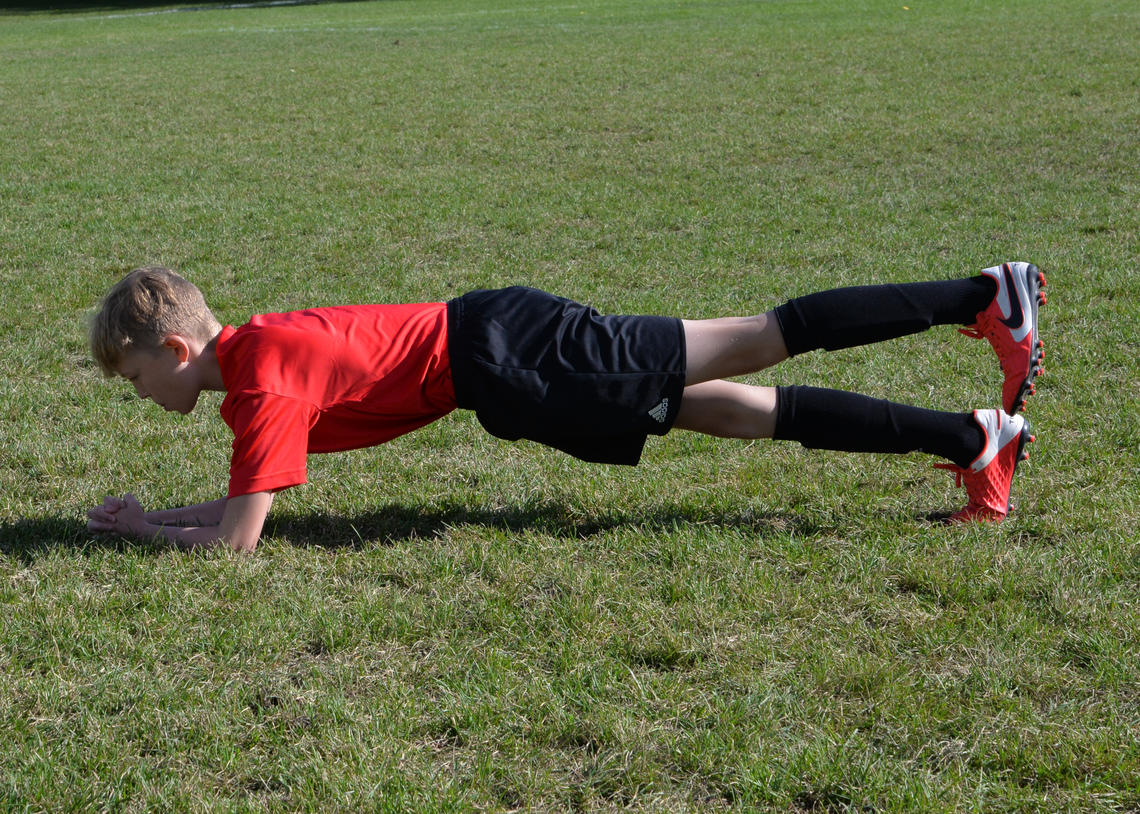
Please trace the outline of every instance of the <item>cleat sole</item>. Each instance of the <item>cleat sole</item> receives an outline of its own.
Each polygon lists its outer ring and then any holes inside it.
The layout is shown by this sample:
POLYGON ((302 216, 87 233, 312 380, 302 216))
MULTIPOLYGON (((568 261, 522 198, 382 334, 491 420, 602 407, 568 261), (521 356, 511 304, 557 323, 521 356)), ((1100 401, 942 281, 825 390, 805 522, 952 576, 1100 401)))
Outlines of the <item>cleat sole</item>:
POLYGON ((1029 459, 1029 452, 1026 445, 1036 442, 1036 437, 1031 433, 1031 429, 1028 421, 1025 421, 1018 442, 1018 449, 1014 459, 1013 471, 1011 475, 1010 484, 1010 496, 1007 502, 1007 515, 1013 511, 1014 505, 1012 499, 1012 486, 1017 470, 1019 464, 1029 459))
POLYGON ((1036 394, 1034 379, 1044 371, 1043 361, 1045 357, 1044 343, 1037 334, 1038 330, 1038 307, 1046 304, 1046 297, 1042 290, 1046 284, 1045 274, 1030 264, 1025 271, 1025 280, 1031 291, 1030 301, 1032 305, 1033 335, 1026 379, 1022 383, 1014 400, 1013 413, 1017 413, 1025 408, 1029 397, 1036 394))

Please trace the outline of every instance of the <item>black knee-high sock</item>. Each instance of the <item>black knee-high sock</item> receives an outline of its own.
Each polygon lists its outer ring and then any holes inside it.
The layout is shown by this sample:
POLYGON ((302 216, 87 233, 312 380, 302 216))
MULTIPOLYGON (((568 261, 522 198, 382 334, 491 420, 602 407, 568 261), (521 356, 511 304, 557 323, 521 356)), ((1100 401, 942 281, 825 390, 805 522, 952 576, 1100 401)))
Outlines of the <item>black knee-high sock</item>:
POLYGON ((967 325, 974 322, 978 313, 988 307, 996 292, 996 284, 991 277, 981 275, 971 278, 934 282, 849 287, 816 293, 793 299, 775 309, 789 354, 793 355, 820 348, 833 350, 876 342, 926 330, 937 324, 967 325))
POLYGON ((804 447, 859 452, 902 453, 920 451, 948 459, 965 468, 977 458, 985 443, 985 434, 970 413, 948 413, 905 405, 849 392, 804 386, 777 387, 777 423, 773 438, 799 441, 804 447))

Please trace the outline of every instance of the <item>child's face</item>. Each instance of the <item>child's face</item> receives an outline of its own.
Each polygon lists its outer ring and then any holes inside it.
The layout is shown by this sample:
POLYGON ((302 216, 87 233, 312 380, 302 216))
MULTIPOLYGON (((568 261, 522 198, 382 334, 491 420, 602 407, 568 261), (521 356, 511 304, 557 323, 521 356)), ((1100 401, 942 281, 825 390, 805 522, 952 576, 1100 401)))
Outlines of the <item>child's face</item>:
POLYGON ((167 342, 158 351, 140 350, 128 351, 117 367, 118 373, 133 384, 140 398, 149 398, 166 410, 187 414, 195 407, 201 389, 192 377, 188 361, 180 348, 167 342))

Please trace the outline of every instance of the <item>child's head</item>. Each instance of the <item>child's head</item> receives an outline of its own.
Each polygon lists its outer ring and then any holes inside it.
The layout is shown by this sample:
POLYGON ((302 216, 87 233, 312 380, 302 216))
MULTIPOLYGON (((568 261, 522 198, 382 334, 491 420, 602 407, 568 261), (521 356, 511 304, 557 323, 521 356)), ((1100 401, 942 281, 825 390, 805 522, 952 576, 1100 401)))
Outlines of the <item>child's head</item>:
POLYGON ((90 343, 92 354, 106 376, 114 376, 125 354, 133 350, 159 351, 167 337, 176 335, 206 343, 218 334, 222 328, 211 312, 198 288, 168 268, 160 267, 146 267, 132 271, 108 292, 90 326, 90 343))

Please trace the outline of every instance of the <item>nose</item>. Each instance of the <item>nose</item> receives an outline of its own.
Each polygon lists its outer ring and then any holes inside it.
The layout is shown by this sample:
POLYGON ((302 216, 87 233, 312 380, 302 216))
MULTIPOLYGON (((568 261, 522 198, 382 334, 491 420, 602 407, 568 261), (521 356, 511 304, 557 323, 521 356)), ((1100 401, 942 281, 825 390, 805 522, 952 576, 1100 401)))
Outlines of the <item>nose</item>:
POLYGON ((142 399, 146 399, 150 397, 143 388, 138 382, 133 382, 133 385, 139 398, 142 399))

